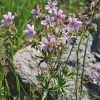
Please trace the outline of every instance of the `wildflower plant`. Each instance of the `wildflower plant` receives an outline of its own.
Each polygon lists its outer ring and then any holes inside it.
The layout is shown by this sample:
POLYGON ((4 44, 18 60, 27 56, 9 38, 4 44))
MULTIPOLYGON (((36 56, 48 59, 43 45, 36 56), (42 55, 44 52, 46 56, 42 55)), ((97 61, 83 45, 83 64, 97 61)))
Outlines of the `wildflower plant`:
POLYGON ((48 10, 49 13, 52 13, 53 11, 57 10, 56 4, 57 6, 57 1, 55 0, 48 0, 48 5, 45 6, 45 9, 48 10))
POLYGON ((51 16, 47 15, 44 21, 43 19, 41 22, 41 24, 48 28, 51 27, 55 26, 54 25, 53 19, 49 17, 51 16))
MULTIPOLYGON (((76 100, 78 100, 78 94, 77 81, 78 83, 80 76, 78 75, 81 75, 81 79, 80 84, 81 82, 80 88, 81 86, 80 96, 80 100, 81 100, 82 92, 83 79, 84 69, 86 57, 86 53, 88 42, 88 38, 90 34, 89 32, 90 30, 87 31, 87 27, 88 25, 87 21, 88 21, 84 15, 81 17, 75 17, 67 16, 65 15, 63 10, 59 9, 57 6, 57 1, 55 0, 48 0, 48 1, 44 8, 48 12, 44 13, 43 12, 39 5, 38 5, 36 9, 34 9, 31 11, 33 18, 32 20, 31 18, 31 22, 27 23, 26 27, 23 31, 23 34, 26 35, 28 43, 32 44, 32 48, 33 47, 39 50, 42 54, 43 55, 38 57, 42 59, 41 60, 39 63, 40 65, 42 62, 46 62, 47 66, 47 71, 45 72, 44 73, 41 69, 41 73, 37 76, 36 77, 40 84, 42 88, 42 90, 41 94, 42 100, 44 100, 49 96, 53 98, 54 99, 62 99, 63 95, 63 93, 65 90, 70 84, 67 83, 67 79, 70 78, 75 79, 76 81, 75 85, 76 85, 75 89, 76 95, 76 100), (62 62, 60 60, 63 53, 68 50, 69 45, 71 45, 71 41, 73 42, 72 47, 72 48, 69 54, 68 59, 66 59, 66 63, 68 63, 68 60, 71 54, 71 52, 75 44, 75 41, 72 40, 76 40, 78 36, 82 36, 81 37, 77 50, 76 54, 77 54, 77 64, 76 70, 75 72, 71 71, 68 70, 67 64, 62 64, 62 62), (86 46, 84 54, 83 64, 82 69, 82 73, 79 73, 79 48, 81 43, 84 38, 87 38, 86 46), (39 25, 36 24, 39 23, 39 25), (85 17, 85 21, 84 19, 85 17), (67 25, 66 23, 67 21, 67 25)), ((19 40, 19 38, 15 35, 17 32, 17 30, 13 21, 14 21, 15 16, 13 16, 11 12, 8 12, 7 14, 3 16, 3 18, 1 22, 1 28, 3 31, 7 33, 7 40, 9 41, 9 38, 13 40, 14 39, 15 40, 19 40), (10 33, 10 37, 8 34, 8 33, 10 33)), ((93 82, 96 83, 100 83, 100 75, 96 73, 92 76, 94 76, 93 82)), ((6 47, 8 45, 5 45, 5 49, 6 47)), ((15 41, 12 42, 15 43, 15 41)))
POLYGON ((37 5, 37 9, 33 9, 31 12, 36 19, 38 19, 39 18, 41 9, 40 6, 37 5))
MULTIPOLYGON (((56 98, 56 99, 62 96, 63 94, 60 94, 59 97, 55 97, 56 94, 60 92, 61 93, 65 90, 63 89, 68 85, 66 81, 66 76, 67 76, 69 72, 71 74, 67 77, 75 77, 75 73, 73 72, 68 71, 67 67, 66 67, 62 64, 60 64, 60 59, 64 51, 68 50, 67 49, 66 45, 68 45, 71 39, 71 35, 72 35, 74 31, 76 33, 80 31, 82 26, 82 22, 77 19, 78 18, 73 18, 69 17, 64 14, 63 10, 57 8, 57 1, 55 0, 48 0, 48 4, 45 6, 45 10, 47 10, 47 13, 45 14, 41 14, 44 12, 39 12, 40 15, 45 15, 40 17, 40 22, 37 18, 35 17, 33 17, 37 19, 35 19, 35 22, 39 22, 39 23, 43 29, 42 32, 39 33, 39 31, 37 32, 38 28, 36 27, 34 22, 34 26, 36 30, 34 31, 34 27, 32 31, 31 28, 33 27, 29 28, 30 26, 28 23, 27 28, 24 32, 28 38, 29 36, 31 40, 31 41, 35 42, 36 45, 35 46, 42 54, 41 60, 40 62, 41 64, 44 60, 47 63, 48 71, 43 73, 41 70, 41 72, 42 74, 39 74, 37 77, 40 83, 41 84, 45 87, 43 93, 43 98, 45 98, 50 94, 52 98, 56 98), (65 21, 68 20, 68 24, 65 24, 65 21), (35 38, 34 36, 35 31, 36 33, 37 33, 35 38), (42 82, 40 77, 40 75, 43 79, 42 82), (35 39, 37 36, 37 40, 35 40, 35 39), (32 39, 33 37, 33 41, 32 39), (60 74, 59 72, 60 70, 60 74)), ((36 12, 37 11, 33 10, 34 13, 33 16, 36 16, 35 14, 36 12)))
POLYGON ((33 37, 36 33, 34 27, 34 25, 31 26, 30 24, 27 24, 26 30, 24 30, 24 34, 26 34, 28 40, 31 41, 33 37))
POLYGON ((11 12, 8 12, 8 14, 4 15, 3 14, 3 18, 1 22, 2 26, 7 26, 12 25, 12 22, 14 18, 14 15, 13 17, 11 12))

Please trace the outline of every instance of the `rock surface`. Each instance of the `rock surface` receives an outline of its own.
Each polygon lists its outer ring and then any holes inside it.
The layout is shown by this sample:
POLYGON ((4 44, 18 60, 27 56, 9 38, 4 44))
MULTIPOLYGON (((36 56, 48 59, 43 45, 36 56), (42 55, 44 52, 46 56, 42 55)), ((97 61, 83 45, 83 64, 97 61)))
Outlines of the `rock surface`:
POLYGON ((22 49, 17 52, 14 57, 14 63, 15 67, 14 65, 16 71, 21 77, 23 82, 28 83, 35 83, 35 85, 38 85, 38 81, 36 79, 37 74, 38 76, 39 68, 41 67, 42 70, 46 70, 47 66, 48 65, 44 62, 40 64, 40 66, 39 65, 41 59, 40 59, 35 56, 41 56, 42 54, 40 52, 33 48, 30 47, 32 46, 28 46, 28 47, 22 49))
MULTIPOLYGON (((94 53, 91 53, 92 38, 92 36, 90 35, 88 40, 88 44, 86 56, 85 67, 85 73, 86 77, 88 75, 89 78, 92 79, 92 72, 95 70, 100 70, 100 62, 98 62, 94 55, 94 53)), ((77 54, 76 54, 79 42, 80 38, 79 36, 76 41, 76 43, 71 53, 71 56, 70 56, 68 61, 67 64, 74 69, 76 68, 77 58, 77 54)), ((79 53, 79 61, 80 67, 83 66, 83 58, 85 50, 86 44, 86 39, 85 39, 80 46, 79 53)), ((66 61, 68 57, 70 50, 70 49, 66 52, 64 52, 66 53, 62 55, 61 61, 64 63, 66 63, 66 61)))
POLYGON ((95 51, 95 55, 100 61, 100 13, 96 14, 96 19, 95 17, 94 23, 96 23, 97 27, 97 32, 94 36, 92 48, 93 50, 94 53, 95 51))

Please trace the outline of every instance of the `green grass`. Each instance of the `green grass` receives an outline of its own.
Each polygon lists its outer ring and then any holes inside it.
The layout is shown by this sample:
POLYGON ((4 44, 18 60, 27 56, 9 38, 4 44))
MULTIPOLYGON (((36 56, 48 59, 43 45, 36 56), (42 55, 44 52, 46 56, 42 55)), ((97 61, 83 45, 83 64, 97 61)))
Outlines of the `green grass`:
POLYGON ((16 14, 19 15, 15 18, 15 22, 18 30, 19 38, 21 36, 22 32, 25 27, 27 22, 28 22, 28 20, 32 18, 31 10, 39 4, 43 6, 44 5, 46 0, 0 0, 0 19, 2 19, 2 15, 8 12, 9 11, 14 13, 12 14, 16 14))

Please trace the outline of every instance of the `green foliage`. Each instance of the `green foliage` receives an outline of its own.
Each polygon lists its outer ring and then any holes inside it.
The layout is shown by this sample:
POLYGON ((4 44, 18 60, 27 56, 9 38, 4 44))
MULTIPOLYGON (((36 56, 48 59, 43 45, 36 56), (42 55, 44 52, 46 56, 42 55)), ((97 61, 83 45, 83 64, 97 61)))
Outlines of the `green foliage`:
POLYGON ((79 10, 79 12, 83 10, 85 8, 83 7, 87 5, 85 4, 87 4, 91 1, 87 0, 59 0, 59 2, 63 1, 63 5, 58 4, 65 10, 65 12, 68 14, 75 14, 75 12, 78 12, 79 10))

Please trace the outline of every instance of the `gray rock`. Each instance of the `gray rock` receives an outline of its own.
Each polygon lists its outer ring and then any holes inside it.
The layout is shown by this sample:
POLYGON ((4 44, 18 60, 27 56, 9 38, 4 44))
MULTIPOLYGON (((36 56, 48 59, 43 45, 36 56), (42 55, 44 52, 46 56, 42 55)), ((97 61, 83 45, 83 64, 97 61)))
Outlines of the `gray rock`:
POLYGON ((42 56, 42 54, 37 50, 33 48, 30 47, 32 46, 28 46, 28 47, 22 49, 17 52, 14 57, 14 63, 15 67, 14 65, 16 71, 20 76, 21 77, 23 82, 28 83, 35 83, 33 84, 38 85, 38 81, 37 81, 36 77, 38 74, 40 70, 40 68, 44 71, 46 70, 47 66, 48 65, 44 62, 40 64, 40 67, 39 65, 41 59, 40 59, 35 56, 42 56))
POLYGON ((97 14, 96 14, 95 18, 94 23, 96 23, 97 27, 97 31, 94 37, 92 48, 93 48, 93 52, 96 53, 95 56, 98 60, 99 59, 100 62, 100 13, 99 13, 97 14), (95 49, 94 50, 94 48, 95 48, 95 49))
MULTIPOLYGON (((100 62, 96 62, 96 57, 95 59, 94 53, 91 53, 92 37, 90 34, 88 42, 87 54, 85 64, 85 73, 88 74, 89 77, 91 77, 90 79, 92 80, 92 74, 89 74, 93 72, 93 68, 95 70, 100 70, 100 62)), ((77 39, 76 44, 73 49, 71 54, 67 63, 69 66, 74 68, 75 69, 76 68, 77 56, 76 52, 78 47, 78 42, 79 44, 80 37, 78 37, 78 41, 77 39)), ((83 66, 83 59, 85 48, 86 44, 85 46, 86 40, 87 39, 85 39, 80 46, 79 55, 79 62, 80 66, 83 66)), ((67 52, 66 54, 66 52, 62 55, 61 60, 62 63, 66 62, 67 59, 70 51, 70 48, 67 52)))

